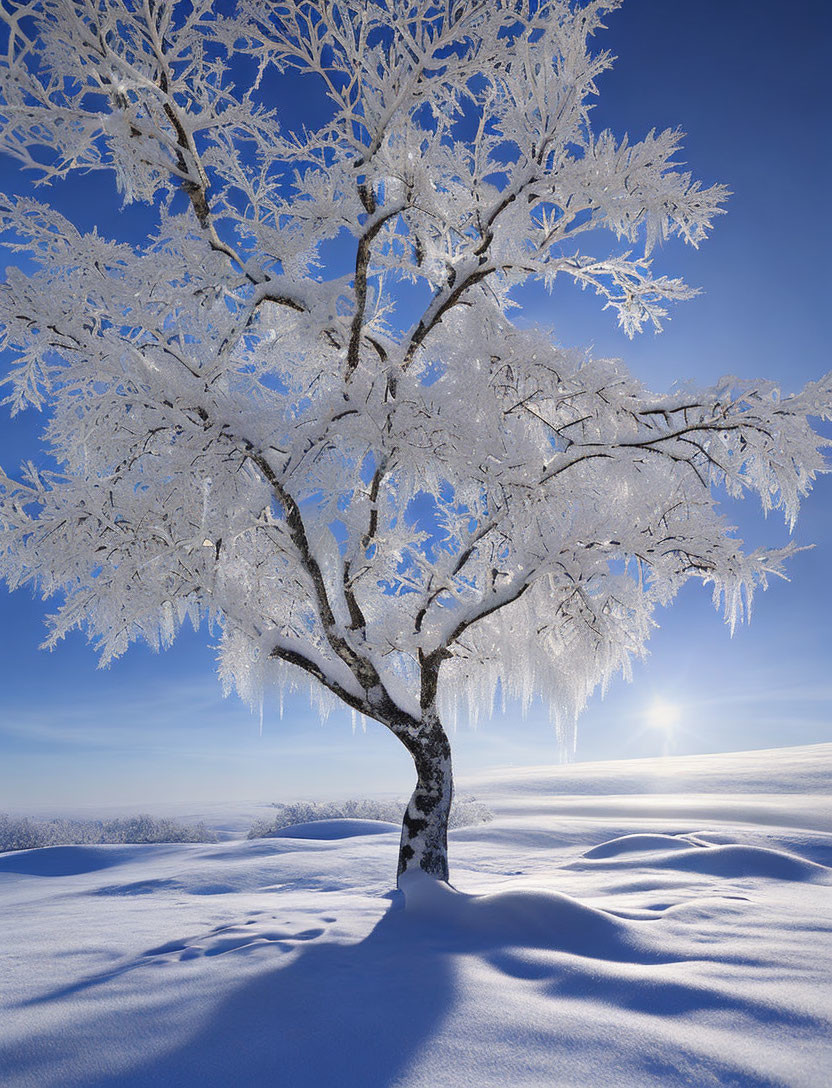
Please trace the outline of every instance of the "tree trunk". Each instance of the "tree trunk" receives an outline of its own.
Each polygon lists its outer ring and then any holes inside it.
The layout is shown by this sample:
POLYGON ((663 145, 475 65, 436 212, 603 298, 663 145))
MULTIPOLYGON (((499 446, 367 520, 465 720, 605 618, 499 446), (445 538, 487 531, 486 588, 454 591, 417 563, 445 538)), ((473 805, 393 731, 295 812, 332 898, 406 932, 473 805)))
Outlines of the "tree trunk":
POLYGON ((420 871, 440 881, 447 882, 449 877, 447 846, 448 822, 453 793, 453 782, 450 743, 436 711, 432 710, 424 714, 420 729, 416 735, 399 736, 413 757, 417 775, 417 784, 404 814, 397 875, 400 884, 403 876, 420 871))

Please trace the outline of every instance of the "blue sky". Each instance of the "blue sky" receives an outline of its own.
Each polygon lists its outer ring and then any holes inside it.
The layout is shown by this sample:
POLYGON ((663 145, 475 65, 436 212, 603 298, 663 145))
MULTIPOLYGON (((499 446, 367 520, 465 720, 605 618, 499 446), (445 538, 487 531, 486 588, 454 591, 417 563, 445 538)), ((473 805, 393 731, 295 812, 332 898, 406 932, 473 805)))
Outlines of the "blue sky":
MULTIPOLYGON (((593 297, 572 289, 528 292, 526 318, 553 323, 563 344, 593 345, 598 354, 623 358, 634 372, 659 390, 684 377, 708 384, 724 373, 775 378, 789 391, 830 369, 824 314, 829 311, 831 227, 824 199, 830 175, 830 80, 827 57, 832 11, 822 2, 771 3, 748 0, 630 0, 610 20, 602 43, 621 58, 603 80, 594 123, 639 137, 652 127, 680 126, 686 131, 685 156, 697 177, 726 183, 734 194, 712 237, 698 252, 669 244, 656 262, 704 289, 702 296, 675 309, 665 333, 627 340, 593 297)), ((26 591, 10 595, 0 587, 0 810, 191 800, 356 795, 372 790, 406 795, 412 782, 409 758, 394 738, 374 723, 353 735, 349 713, 337 713, 321 724, 302 697, 288 699, 282 721, 275 700, 266 702, 263 727, 237 699, 221 699, 208 634, 184 634, 170 652, 158 656, 139 646, 105 672, 79 635, 49 654, 38 650, 46 606, 26 591)), ((596 697, 580 723, 577 758, 595 759, 832 741, 832 680, 829 621, 832 610, 832 478, 823 478, 805 505, 795 536, 818 546, 793 560, 790 584, 778 583, 756 601, 753 622, 731 638, 705 591, 690 585, 662 616, 646 662, 636 667, 634 684, 615 683, 603 701, 596 697), (658 697, 679 707, 679 722, 671 732, 650 725, 647 710, 658 697)), ((545 710, 536 706, 524 722, 514 707, 471 730, 461 727, 454 739, 458 775, 500 765, 555 762, 559 754, 545 710)), ((128 238, 142 235, 142 209, 120 213, 108 180, 92 178, 62 186, 55 200, 81 226, 128 238)), ((0 422, 0 462, 10 471, 22 458, 37 457, 39 420, 31 414, 0 422)), ((751 505, 730 510, 747 542, 776 544, 788 539, 781 519, 761 517, 751 505)), ((9 161, 0 160, 3 191, 27 191, 28 182, 9 161)))

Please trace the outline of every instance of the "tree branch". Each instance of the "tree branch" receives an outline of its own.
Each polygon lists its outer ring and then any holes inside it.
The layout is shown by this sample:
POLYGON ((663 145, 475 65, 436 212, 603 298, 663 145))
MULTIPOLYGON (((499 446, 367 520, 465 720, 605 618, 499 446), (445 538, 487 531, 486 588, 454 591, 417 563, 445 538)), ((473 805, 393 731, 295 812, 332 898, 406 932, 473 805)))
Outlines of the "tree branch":
POLYGON ((445 582, 430 594, 416 616, 414 628, 417 633, 421 632, 423 622, 430 606, 440 595, 448 589, 448 581, 457 576, 473 554, 481 540, 498 525, 498 521, 493 520, 479 528, 469 543, 459 554, 456 561, 445 582))
MULTIPOLYGON (((357 249, 354 281, 355 311, 351 325, 345 380, 348 384, 352 375, 359 365, 360 349, 367 299, 367 285, 370 251, 373 240, 388 221, 401 213, 408 205, 402 204, 385 210, 369 219, 360 237, 357 249)), ((375 210, 374 200, 367 208, 375 210)))

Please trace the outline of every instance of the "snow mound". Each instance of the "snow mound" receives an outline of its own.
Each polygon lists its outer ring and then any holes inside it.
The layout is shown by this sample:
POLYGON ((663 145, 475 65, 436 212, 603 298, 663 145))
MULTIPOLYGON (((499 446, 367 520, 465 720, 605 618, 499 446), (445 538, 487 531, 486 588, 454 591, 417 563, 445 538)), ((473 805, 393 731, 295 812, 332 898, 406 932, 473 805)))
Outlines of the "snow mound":
POLYGON ((81 875, 124 864, 135 860, 139 857, 145 859, 167 853, 170 848, 140 845, 116 846, 98 844, 87 846, 54 846, 7 853, 0 856, 0 873, 48 877, 81 875))
POLYGON ((832 872, 826 867, 784 851, 761 847, 741 845, 724 845, 700 849, 694 848, 671 856, 665 864, 669 867, 716 876, 766 877, 781 880, 827 882, 832 876, 832 872))
POLYGON ((634 834, 621 836, 601 844, 585 852, 583 856, 590 859, 614 857, 623 854, 638 852, 678 850, 689 850, 691 845, 704 845, 687 838, 660 834, 634 834))
POLYGON ((383 821, 362 819, 328 819, 290 825, 272 833, 271 837, 282 838, 334 840, 361 836, 394 833, 398 834, 401 830, 399 825, 383 821))
MULTIPOLYGON (((692 845, 683 841, 672 839, 673 847, 669 849, 666 842, 659 846, 626 846, 626 839, 645 839, 664 840, 666 836, 627 836, 622 839, 613 840, 585 853, 583 858, 595 867, 620 867, 625 865, 686 871, 722 877, 753 877, 824 883, 832 883, 832 871, 828 867, 782 850, 746 845, 733 844, 712 846, 701 844, 692 845), (649 857, 629 858, 630 853, 643 854, 651 849, 660 849, 665 851, 649 857)), ((571 867, 581 868, 584 861, 574 862, 571 867)))
POLYGON ((615 963, 659 963, 677 958, 662 954, 649 938, 648 930, 644 923, 626 921, 604 910, 582 903, 567 895, 551 891, 513 890, 481 895, 468 895, 452 889, 426 886, 424 892, 406 888, 408 924, 423 925, 430 929, 435 942, 449 946, 455 952, 486 952, 510 948, 538 949, 615 963))

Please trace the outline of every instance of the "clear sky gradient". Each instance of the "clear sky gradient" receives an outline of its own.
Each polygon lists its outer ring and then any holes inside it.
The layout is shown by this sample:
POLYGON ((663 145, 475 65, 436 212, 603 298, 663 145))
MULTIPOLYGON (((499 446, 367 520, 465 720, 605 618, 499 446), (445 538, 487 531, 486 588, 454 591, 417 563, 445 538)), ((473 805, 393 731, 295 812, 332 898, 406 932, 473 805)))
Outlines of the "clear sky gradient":
MULTIPOLYGON (((703 182, 724 181, 734 194, 711 239, 697 252, 672 243, 656 257, 660 267, 704 288, 701 297, 677 307, 665 332, 628 341, 593 296, 565 287, 553 296, 529 289, 524 319, 553 324, 564 345, 592 345, 598 354, 623 358, 637 375, 659 390, 682 378, 708 384, 723 374, 773 378, 789 392, 828 370, 832 235, 828 202, 832 8, 823 0, 776 3, 765 0, 628 0, 599 43, 620 57, 603 81, 594 123, 639 137, 652 127, 680 126, 686 131, 685 158, 703 182)), ((235 699, 223 700, 215 676, 210 634, 184 634, 172 650, 158 657, 139 645, 105 672, 80 634, 49 654, 38 650, 48 603, 0 588, 0 811, 190 800, 347 796, 383 791, 403 797, 412 786, 409 758, 396 740, 374 722, 353 734, 348 711, 320 723, 303 697, 288 698, 281 720, 276 699, 266 702, 263 724, 235 699)), ((753 621, 731 639, 706 590, 691 584, 660 618, 647 661, 636 666, 634 683, 615 682, 604 701, 596 697, 580 723, 577 758, 593 759, 801 744, 832 739, 832 642, 829 635, 832 556, 832 480, 825 476, 805 505, 795 537, 818 546, 792 561, 790 584, 779 583, 757 598, 753 621), (679 707, 678 724, 670 731, 651 724, 648 710, 657 698, 679 707)), ((461 726, 454 739, 458 775, 497 765, 556 762, 559 750, 545 710, 535 706, 526 720, 511 706, 472 731, 461 726)), ((52 197, 79 226, 130 240, 143 234, 142 208, 120 211, 110 178, 94 176, 59 186, 52 197)), ((12 421, 0 416, 0 463, 10 471, 24 458, 38 461, 40 419, 29 413, 12 421)), ((784 543, 789 534, 779 517, 765 521, 751 504, 729 510, 749 544, 784 543)), ((0 159, 0 182, 5 192, 30 192, 30 182, 11 161, 0 159)))

